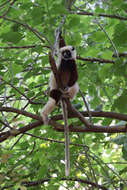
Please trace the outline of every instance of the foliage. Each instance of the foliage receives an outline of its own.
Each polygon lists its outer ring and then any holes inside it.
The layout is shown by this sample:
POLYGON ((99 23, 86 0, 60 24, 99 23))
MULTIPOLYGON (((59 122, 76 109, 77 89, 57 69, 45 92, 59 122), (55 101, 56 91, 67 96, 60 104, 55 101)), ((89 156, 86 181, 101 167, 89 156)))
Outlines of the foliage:
MULTIPOLYGON (((127 8, 127 2, 123 0, 98 1, 68 0, 24 0, 20 1, 12 0, 9 1, 1 0, 0 5, 0 109, 0 139, 11 130, 10 137, 0 145, 0 181, 1 189, 17 190, 18 189, 24 190, 47 189, 55 190, 68 189, 102 189, 127 189, 127 161, 127 134, 93 133, 71 133, 70 137, 72 144, 70 145, 71 157, 71 173, 69 178, 64 178, 64 133, 55 131, 52 127, 42 125, 16 136, 21 128, 35 122, 35 118, 18 113, 14 111, 4 111, 2 107, 9 107, 39 115, 40 111, 47 101, 48 97, 48 79, 51 71, 48 59, 48 53, 54 42, 54 35, 55 31, 60 25, 63 15, 66 15, 66 20, 62 27, 65 39, 67 43, 75 46, 77 51, 77 63, 79 75, 79 86, 88 103, 90 110, 100 112, 100 111, 121 113, 126 118, 121 120, 105 117, 93 117, 94 124, 110 127, 110 125, 126 126, 127 115, 123 114, 127 112, 127 103, 126 99, 127 95, 127 54, 126 50, 127 44, 127 18, 126 14, 127 8)), ((86 107, 80 93, 79 93, 73 102, 74 106, 81 111, 86 110, 86 107)), ((69 119, 69 122, 79 126, 83 125, 78 119, 69 119)), ((62 112, 58 107, 50 116, 57 115, 62 112)))

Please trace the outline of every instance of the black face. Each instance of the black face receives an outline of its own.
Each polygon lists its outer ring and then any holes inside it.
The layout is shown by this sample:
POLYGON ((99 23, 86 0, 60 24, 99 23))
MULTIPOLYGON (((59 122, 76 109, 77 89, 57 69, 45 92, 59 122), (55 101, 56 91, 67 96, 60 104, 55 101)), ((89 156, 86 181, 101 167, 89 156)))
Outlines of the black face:
POLYGON ((66 59, 73 57, 72 56, 70 51, 68 50, 66 50, 62 52, 62 56, 66 59))

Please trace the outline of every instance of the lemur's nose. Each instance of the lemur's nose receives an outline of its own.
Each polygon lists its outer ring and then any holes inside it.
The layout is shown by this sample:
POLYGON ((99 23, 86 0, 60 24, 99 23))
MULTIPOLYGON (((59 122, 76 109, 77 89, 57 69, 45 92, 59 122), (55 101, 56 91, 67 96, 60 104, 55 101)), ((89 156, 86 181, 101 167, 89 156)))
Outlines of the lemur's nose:
POLYGON ((71 58, 71 52, 69 50, 65 50, 63 53, 63 57, 66 58, 71 58))

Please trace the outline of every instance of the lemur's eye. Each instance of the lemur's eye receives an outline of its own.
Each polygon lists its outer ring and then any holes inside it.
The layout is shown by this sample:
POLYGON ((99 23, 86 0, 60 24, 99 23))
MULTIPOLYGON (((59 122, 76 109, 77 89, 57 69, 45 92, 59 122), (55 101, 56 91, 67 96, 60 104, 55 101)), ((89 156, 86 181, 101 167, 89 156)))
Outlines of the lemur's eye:
POLYGON ((72 47, 72 51, 76 50, 74 49, 76 48, 72 47))

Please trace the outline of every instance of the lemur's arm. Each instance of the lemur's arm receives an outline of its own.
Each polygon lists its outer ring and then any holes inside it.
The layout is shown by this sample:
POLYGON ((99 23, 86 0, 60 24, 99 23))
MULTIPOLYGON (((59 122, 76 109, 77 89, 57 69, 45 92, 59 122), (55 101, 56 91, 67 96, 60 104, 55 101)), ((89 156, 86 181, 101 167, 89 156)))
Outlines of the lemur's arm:
POLYGON ((72 70, 71 71, 71 76, 69 81, 68 86, 71 87, 74 85, 75 85, 76 81, 77 83, 78 77, 77 67, 75 61, 76 60, 73 60, 74 64, 72 65, 74 65, 72 70))

